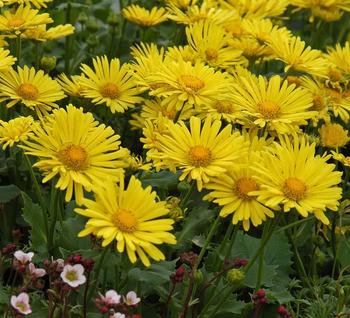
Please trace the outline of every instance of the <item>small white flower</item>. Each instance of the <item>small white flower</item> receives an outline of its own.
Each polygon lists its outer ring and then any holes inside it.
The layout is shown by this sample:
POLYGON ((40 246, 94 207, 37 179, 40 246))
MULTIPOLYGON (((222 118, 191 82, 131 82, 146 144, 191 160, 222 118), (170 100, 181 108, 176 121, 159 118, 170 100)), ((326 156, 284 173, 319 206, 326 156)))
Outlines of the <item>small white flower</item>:
POLYGON ((131 306, 135 305, 140 302, 141 299, 137 297, 137 295, 134 291, 130 291, 130 293, 129 291, 124 299, 125 304, 129 306, 131 306))
POLYGON ((39 278, 44 276, 46 273, 46 271, 44 269, 36 268, 34 264, 32 263, 30 263, 29 266, 29 271, 31 276, 35 278, 39 278))
POLYGON ((65 283, 74 288, 85 283, 86 282, 86 278, 83 274, 84 272, 84 268, 81 264, 77 264, 73 266, 69 265, 65 265, 63 269, 63 271, 60 276, 65 283))
POLYGON ((125 318, 125 314, 119 313, 121 312, 116 312, 118 313, 113 313, 115 314, 109 317, 111 318, 125 318))
POLYGON ((10 301, 13 308, 17 310, 20 313, 24 315, 28 315, 28 314, 32 313, 31 306, 30 308, 29 301, 29 297, 27 293, 21 293, 17 296, 12 296, 10 301))
POLYGON ((113 305, 119 304, 120 302, 121 296, 114 290, 108 290, 104 297, 101 293, 100 296, 101 300, 106 304, 113 305))
POLYGON ((22 264, 24 265, 30 262, 31 262, 32 258, 34 257, 34 253, 33 252, 25 253, 21 250, 14 252, 14 257, 22 264))

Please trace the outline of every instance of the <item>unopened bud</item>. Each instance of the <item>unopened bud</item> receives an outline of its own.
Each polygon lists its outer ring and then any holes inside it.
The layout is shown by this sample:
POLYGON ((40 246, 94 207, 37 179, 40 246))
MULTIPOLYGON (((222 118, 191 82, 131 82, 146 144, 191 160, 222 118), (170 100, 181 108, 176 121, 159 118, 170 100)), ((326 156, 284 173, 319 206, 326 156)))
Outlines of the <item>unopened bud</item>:
POLYGON ((241 270, 236 268, 232 268, 234 269, 229 270, 227 274, 227 279, 230 284, 234 286, 240 287, 242 284, 245 278, 245 274, 244 271, 241 270))
POLYGON ((41 59, 40 63, 41 67, 44 71, 49 72, 56 68, 57 58, 54 56, 43 56, 41 59))

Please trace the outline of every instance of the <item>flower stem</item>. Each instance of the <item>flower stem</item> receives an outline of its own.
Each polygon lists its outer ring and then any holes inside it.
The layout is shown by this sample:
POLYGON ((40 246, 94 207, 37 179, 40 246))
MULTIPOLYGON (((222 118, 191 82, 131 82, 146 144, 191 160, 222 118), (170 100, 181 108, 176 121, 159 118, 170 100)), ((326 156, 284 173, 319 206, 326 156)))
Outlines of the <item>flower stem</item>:
POLYGON ((43 218, 45 228, 45 232, 48 244, 48 250, 50 250, 49 242, 48 238, 49 232, 48 218, 47 211, 47 206, 46 204, 40 187, 34 173, 31 162, 26 154, 24 154, 24 160, 26 164, 32 180, 35 192, 39 201, 39 203, 41 207, 43 218))
POLYGON ((192 180, 191 185, 184 197, 181 201, 180 204, 180 208, 183 209, 185 208, 195 188, 196 184, 196 183, 197 182, 193 181, 192 180))
POLYGON ((87 274, 86 284, 85 286, 83 302, 83 318, 87 318, 87 311, 88 293, 89 285, 90 281, 91 271, 88 271, 87 274))
POLYGON ((203 257, 210 243, 212 238, 215 233, 217 227, 221 219, 221 217, 219 214, 212 225, 205 242, 203 246, 195 264, 193 268, 193 270, 194 276, 197 269, 200 264, 203 257))
POLYGON ((265 247, 272 235, 276 226, 279 222, 282 213, 278 213, 276 217, 273 221, 268 232, 265 237, 262 238, 260 246, 258 250, 254 256, 245 267, 244 270, 247 274, 252 267, 257 259, 261 254, 265 248, 265 247))
POLYGON ((16 56, 18 65, 20 65, 21 57, 21 49, 22 45, 21 40, 21 35, 19 35, 21 34, 17 35, 16 40, 16 56))

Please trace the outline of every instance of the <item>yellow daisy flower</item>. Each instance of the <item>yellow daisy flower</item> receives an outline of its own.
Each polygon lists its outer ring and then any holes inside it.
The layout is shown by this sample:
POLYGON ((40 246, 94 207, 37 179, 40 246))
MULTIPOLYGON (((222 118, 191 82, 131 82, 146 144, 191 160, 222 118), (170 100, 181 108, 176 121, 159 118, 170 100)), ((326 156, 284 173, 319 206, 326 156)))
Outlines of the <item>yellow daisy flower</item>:
POLYGON ((170 5, 174 5, 179 8, 182 9, 186 9, 191 6, 195 5, 197 2, 197 0, 165 0, 166 3, 170 5))
POLYGON ((10 51, 2 48, 0 48, 0 71, 6 71, 10 70, 12 65, 14 64, 17 59, 17 58, 14 57, 10 55, 10 51))
POLYGON ((232 101, 241 108, 253 124, 259 127, 265 127, 269 130, 275 131, 282 134, 291 133, 297 130, 299 126, 307 124, 306 120, 316 115, 316 112, 309 110, 312 106, 312 95, 306 90, 293 85, 289 85, 287 81, 283 81, 281 77, 277 75, 272 77, 268 80, 261 76, 258 78, 252 75, 247 75, 240 78, 239 82, 234 85, 235 92, 232 101))
POLYGON ((241 55, 242 51, 235 49, 227 45, 228 35, 223 28, 209 21, 199 21, 199 22, 192 24, 186 28, 187 41, 193 50, 204 62, 213 67, 226 68, 239 64, 244 64, 245 62, 241 55))
POLYGON ((129 21, 139 25, 143 27, 148 27, 156 25, 161 23, 167 20, 167 16, 165 8, 160 7, 153 7, 150 11, 142 7, 133 4, 126 7, 121 11, 125 19, 129 21))
POLYGON ((66 24, 64 25, 60 25, 47 29, 46 30, 46 25, 41 25, 31 29, 27 30, 23 33, 23 37, 25 38, 43 42, 45 41, 52 40, 68 36, 73 34, 75 29, 75 27, 70 24, 66 24))
POLYGON ((251 223, 256 227, 266 220, 267 217, 274 217, 274 213, 268 208, 259 202, 257 200, 256 196, 249 195, 252 191, 256 191, 260 188, 259 184, 253 179, 255 172, 250 169, 249 166, 244 165, 231 169, 218 177, 211 178, 211 181, 204 186, 211 191, 202 199, 212 201, 220 206, 221 205, 220 216, 225 217, 231 214, 233 214, 231 223, 236 224, 242 220, 244 230, 248 231, 251 223))
POLYGON ((220 131, 222 125, 221 121, 214 121, 209 117, 201 125, 201 120, 196 117, 190 117, 190 130, 183 121, 176 124, 168 122, 168 135, 159 135, 158 139, 160 146, 160 151, 157 157, 163 160, 166 165, 171 169, 175 166, 183 172, 180 177, 180 181, 187 179, 196 181, 198 191, 202 190, 204 184, 208 183, 212 177, 224 174, 232 164, 244 150, 245 143, 243 138, 238 131, 232 132, 232 126, 228 125, 220 131))
MULTIPOLYGON (((162 103, 161 99, 157 98, 155 99, 145 100, 140 114, 143 118, 147 119, 156 120, 161 116, 163 116, 173 121, 177 113, 176 108, 162 103)), ((186 104, 182 110, 178 119, 181 120, 186 120, 190 118, 193 113, 193 109, 192 109, 191 105, 186 104)))
POLYGON ((333 148, 337 149, 343 147, 348 143, 350 139, 348 135, 348 131, 341 126, 341 125, 333 123, 327 123, 323 125, 319 128, 320 140, 322 146, 328 148, 333 148))
POLYGON ((342 10, 346 11, 350 11, 350 5, 349 1, 345 0, 290 0, 290 4, 298 7, 298 9, 309 9, 311 14, 310 18, 310 22, 314 22, 315 18, 316 17, 327 22, 331 22, 339 20, 342 16, 343 13, 342 10))
POLYGON ((24 5, 29 6, 31 5, 37 8, 38 9, 43 8, 47 8, 47 5, 54 0, 3 0, 1 1, 5 4, 3 5, 10 5, 14 4, 19 5, 24 5))
POLYGON ((227 0, 222 2, 222 6, 225 8, 238 10, 239 14, 248 18, 256 18, 275 17, 279 16, 283 14, 287 8, 289 4, 289 0, 253 0, 255 1, 249 0, 227 0))
POLYGON ((11 10, 4 11, 0 16, 0 31, 4 32, 9 33, 19 34, 29 29, 37 27, 39 25, 52 23, 53 21, 48 13, 38 14, 39 11, 31 8, 30 6, 26 6, 20 5, 15 11, 11 10))
POLYGON ((30 109, 35 111, 38 116, 46 115, 54 108, 58 108, 58 104, 54 103, 64 98, 65 96, 58 83, 41 70, 36 72, 34 68, 29 68, 27 65, 22 68, 18 66, 16 71, 12 69, 8 72, 4 73, 0 73, 0 101, 9 101, 6 106, 10 108, 20 102, 30 109))
POLYGON ((165 255, 154 245, 159 245, 164 243, 171 244, 176 244, 176 239, 174 235, 168 232, 173 229, 174 220, 167 218, 161 218, 167 215, 169 211, 166 207, 166 202, 162 201, 157 201, 157 193, 149 186, 145 189, 142 188, 141 182, 132 176, 126 189, 124 187, 124 182, 122 178, 119 186, 108 180, 104 186, 95 187, 94 192, 95 196, 94 200, 84 199, 81 203, 87 208, 79 208, 75 209, 76 212, 89 218, 85 226, 85 229, 78 234, 81 237, 93 234, 102 239, 102 246, 110 245, 113 241, 117 241, 116 247, 119 253, 123 253, 125 249, 129 259, 134 264, 138 256, 145 266, 150 266, 150 258, 156 261, 160 261, 165 260, 165 255))
POLYGON ((193 66, 198 60, 199 62, 200 58, 196 52, 188 45, 183 46, 167 47, 166 58, 167 59, 176 62, 180 60, 182 60, 186 62, 190 62, 193 66))
POLYGON ((131 54, 134 58, 135 61, 129 66, 131 71, 133 72, 133 77, 135 80, 136 84, 140 91, 144 91, 153 88, 152 84, 146 79, 152 74, 153 74, 159 70, 160 66, 164 61, 164 55, 165 55, 163 47, 158 49, 157 45, 153 43, 147 44, 141 42, 140 44, 135 46, 131 47, 131 54))
POLYGON ((123 112, 143 100, 136 95, 140 92, 135 86, 135 82, 132 77, 132 73, 128 71, 128 66, 124 64, 121 67, 119 59, 115 58, 109 62, 106 56, 93 58, 93 62, 94 70, 85 64, 82 64, 81 69, 86 76, 80 78, 81 84, 84 88, 82 92, 82 95, 87 98, 92 99, 92 103, 99 105, 105 103, 110 109, 112 113, 119 112, 123 112))
POLYGON ((285 68, 285 72, 292 70, 297 72, 301 72, 309 74, 318 77, 322 77, 326 78, 328 71, 328 66, 326 61, 323 57, 321 51, 312 49, 310 46, 306 46, 305 42, 298 37, 287 37, 281 34, 277 34, 274 38, 271 39, 270 45, 275 55, 276 59, 280 60, 286 64, 285 68))
POLYGON ((123 158, 128 155, 128 151, 119 148, 120 143, 119 136, 114 133, 113 129, 97 122, 91 113, 84 113, 82 109, 75 108, 73 105, 69 105, 66 110, 62 108, 56 110, 42 122, 41 126, 34 130, 34 135, 21 146, 27 154, 37 157, 37 162, 32 166, 39 168, 44 176, 42 182, 44 183, 57 176, 56 188, 66 191, 65 199, 67 202, 71 200, 74 192, 76 201, 81 202, 83 198, 83 190, 89 191, 98 184, 104 183, 106 178, 109 177, 116 181, 119 179, 122 169, 125 165, 123 158))
POLYGON ((74 75, 69 78, 68 76, 64 74, 59 74, 56 80, 64 91, 66 93, 70 96, 81 97, 83 97, 82 93, 84 89, 84 87, 81 83, 81 79, 83 75, 74 75))
POLYGON ((334 80, 340 81, 345 78, 344 77, 348 80, 350 76, 350 46, 349 42, 346 42, 343 47, 339 43, 334 46, 336 47, 331 47, 327 48, 327 54, 324 55, 325 59, 332 65, 334 66, 331 70, 332 73, 328 75, 332 80, 332 74, 334 78, 335 76, 334 80), (337 70, 341 73, 338 75, 333 73, 337 70))
POLYGON ((350 157, 348 156, 344 156, 343 154, 333 151, 331 151, 333 159, 340 162, 345 166, 350 167, 350 157))
POLYGON ((22 142, 27 139, 32 135, 32 131, 34 126, 34 121, 32 117, 28 116, 29 117, 18 117, 7 122, 0 120, 0 143, 3 145, 2 148, 4 151, 8 146, 13 147, 17 143, 22 142))
POLYGON ((195 65, 180 60, 178 63, 174 62, 163 63, 159 72, 150 76, 149 79, 154 88, 149 94, 153 96, 161 97, 165 97, 164 102, 169 105, 174 105, 179 110, 186 103, 198 107, 221 97, 224 98, 227 94, 227 89, 232 83, 232 79, 226 75, 198 61, 195 65))
POLYGON ((334 171, 335 165, 326 163, 330 156, 323 156, 315 155, 316 143, 309 144, 304 138, 299 139, 295 137, 292 141, 286 138, 282 140, 267 152, 262 153, 260 160, 255 161, 252 167, 257 173, 255 179, 260 185, 260 189, 252 192, 249 194, 258 196, 258 200, 267 206, 276 209, 281 205, 285 213, 294 208, 304 217, 311 213, 324 224, 329 224, 329 220, 323 212, 328 209, 336 212, 342 192, 341 188, 337 186, 341 181, 342 172, 334 171))

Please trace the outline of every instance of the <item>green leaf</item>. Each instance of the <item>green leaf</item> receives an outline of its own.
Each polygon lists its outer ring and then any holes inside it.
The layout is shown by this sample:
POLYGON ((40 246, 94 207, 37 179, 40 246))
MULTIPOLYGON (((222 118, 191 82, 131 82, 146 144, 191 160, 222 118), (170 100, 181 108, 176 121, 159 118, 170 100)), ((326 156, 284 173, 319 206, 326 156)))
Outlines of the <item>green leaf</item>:
POLYGON ((17 186, 13 185, 6 185, 4 186, 0 186, 0 203, 6 203, 17 197, 21 192, 21 191, 17 186))
POLYGON ((129 271, 128 276, 129 280, 134 282, 137 284, 141 284, 140 288, 143 292, 148 293, 155 290, 158 294, 164 298, 168 295, 168 285, 170 280, 170 276, 175 270, 177 259, 172 261, 164 261, 157 263, 153 263, 150 267, 146 269, 134 268, 129 271))
POLYGON ((25 221, 31 226, 30 233, 30 238, 31 244, 34 249, 39 252, 45 252, 46 250, 47 238, 45 232, 45 226, 43 218, 43 213, 41 207, 37 204, 35 204, 27 194, 23 192, 21 192, 23 203, 23 217, 25 221))
POLYGON ((140 179, 144 187, 151 185, 153 187, 155 187, 167 190, 171 189, 176 188, 178 182, 179 174, 179 173, 174 174, 174 173, 167 171, 160 171, 162 172, 154 173, 146 172, 142 177, 141 175, 140 179))
MULTIPOLYGON (((185 218, 183 225, 183 227, 181 231, 177 233, 177 243, 174 249, 179 250, 183 250, 188 248, 188 245, 190 245, 195 237, 207 230, 208 225, 212 219, 215 215, 212 210, 204 207, 197 207, 192 210, 185 218)), ((198 240, 196 243, 200 243, 198 240)))

